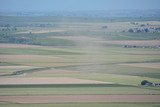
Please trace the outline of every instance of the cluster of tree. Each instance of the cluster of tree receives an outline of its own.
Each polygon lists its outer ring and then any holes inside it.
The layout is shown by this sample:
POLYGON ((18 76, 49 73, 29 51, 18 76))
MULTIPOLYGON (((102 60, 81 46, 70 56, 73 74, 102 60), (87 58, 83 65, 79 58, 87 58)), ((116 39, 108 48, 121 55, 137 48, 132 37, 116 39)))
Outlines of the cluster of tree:
POLYGON ((149 28, 131 28, 126 31, 122 31, 125 32, 135 33, 133 32, 138 33, 142 33, 140 32, 149 33, 156 33, 160 32, 160 27, 153 28, 151 27, 149 28))
POLYGON ((0 28, 0 31, 17 31, 18 30, 17 27, 2 27, 4 28, 0 28))
POLYGON ((17 27, 13 26, 12 26, 9 24, 1 24, 0 27, 0 31, 17 31, 18 30, 17 27))
POLYGON ((159 87, 160 85, 159 83, 153 83, 146 80, 143 80, 141 83, 142 86, 148 86, 155 87, 159 87))
POLYGON ((140 24, 137 22, 131 22, 131 24, 138 26, 135 28, 130 28, 126 31, 122 31, 125 32, 135 33, 133 32, 138 33, 142 32, 149 33, 147 32, 151 33, 155 33, 160 32, 160 27, 159 26, 155 27, 149 25, 151 24, 148 23, 144 24, 140 24))
POLYGON ((32 27, 43 27, 41 28, 48 27, 53 27, 55 25, 51 24, 47 23, 48 24, 31 24, 27 26, 32 27))
POLYGON ((27 44, 34 40, 35 39, 31 36, 22 36, 10 35, 6 33, 4 34, 5 33, 1 34, 0 35, 0 42, 3 43, 16 43, 23 44, 27 44))
POLYGON ((151 27, 149 28, 156 31, 160 31, 160 27, 151 27))
POLYGON ((39 27, 52 27, 52 25, 50 24, 39 24, 39 27))
POLYGON ((154 46, 142 46, 130 45, 125 45, 122 47, 127 48, 160 48, 160 45, 154 46))
POLYGON ((134 25, 138 25, 140 23, 134 22, 129 22, 134 25))
POLYGON ((137 22, 129 22, 133 25, 137 25, 141 27, 149 26, 149 23, 145 24, 140 24, 137 22))
POLYGON ((11 27, 11 25, 9 24, 1 24, 0 27, 11 27))
POLYGON ((141 85, 151 85, 152 83, 146 80, 143 80, 141 83, 141 85))
POLYGON ((107 26, 102 26, 102 29, 107 29, 109 27, 107 26))
POLYGON ((133 33, 134 32, 138 33, 143 32, 147 32, 145 33, 150 32, 150 29, 148 28, 130 28, 130 30, 129 28, 127 32, 133 33))
POLYGON ((16 31, 19 29, 16 27, 39 27, 43 28, 48 27, 55 27, 55 25, 53 24, 48 24, 50 23, 44 24, 37 23, 33 24, 25 24, 13 26, 9 24, 0 24, 0 31, 16 31))
POLYGON ((41 28, 48 27, 54 27, 56 25, 52 24, 48 24, 50 23, 45 24, 35 23, 33 24, 28 24, 16 25, 16 27, 43 27, 41 28))

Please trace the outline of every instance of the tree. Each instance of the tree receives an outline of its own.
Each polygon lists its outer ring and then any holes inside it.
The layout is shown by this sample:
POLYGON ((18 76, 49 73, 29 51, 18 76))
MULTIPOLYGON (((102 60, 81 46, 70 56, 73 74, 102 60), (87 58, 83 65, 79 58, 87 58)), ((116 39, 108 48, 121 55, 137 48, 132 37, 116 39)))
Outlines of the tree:
POLYGON ((144 29, 145 32, 149 32, 149 29, 147 28, 144 29))
POLYGON ((107 29, 109 27, 105 26, 102 26, 103 29, 107 29))
POLYGON ((134 31, 134 30, 130 28, 128 31, 129 32, 133 33, 134 31))
POLYGON ((4 27, 11 27, 9 26, 11 25, 8 24, 4 25, 4 27))
POLYGON ((12 31, 17 31, 17 29, 18 28, 14 27, 13 26, 12 31))
POLYGON ((45 24, 40 24, 39 27, 45 27, 45 24))
POLYGON ((147 85, 145 84, 150 83, 146 80, 143 80, 141 83, 141 85, 147 85))
POLYGON ((141 85, 146 85, 151 86, 152 84, 152 83, 146 80, 143 80, 141 83, 141 85))

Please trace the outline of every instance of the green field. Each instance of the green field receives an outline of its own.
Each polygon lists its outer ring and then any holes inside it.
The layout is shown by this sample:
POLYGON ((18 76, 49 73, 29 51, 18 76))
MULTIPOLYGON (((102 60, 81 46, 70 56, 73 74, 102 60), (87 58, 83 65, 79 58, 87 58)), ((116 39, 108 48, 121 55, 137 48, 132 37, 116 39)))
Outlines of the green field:
MULTIPOLYGON (((143 87, 139 86, 142 80, 147 80, 154 83, 160 83, 160 47, 160 33, 142 32, 139 33, 123 32, 123 30, 128 30, 128 28, 133 28, 138 26, 130 24, 133 21, 146 24, 149 23, 148 27, 156 26, 153 23, 160 23, 158 18, 144 18, 144 20, 136 18, 117 18, 113 21, 105 19, 96 18, 92 18, 89 20, 82 18, 75 18, 45 17, 26 17, 0 16, 0 25, 10 24, 11 28, 16 26, 17 30, 15 31, 0 31, 0 78, 26 78, 33 77, 40 78, 69 77, 81 79, 94 80, 105 82, 111 82, 112 84, 103 85, 87 84, 88 85, 80 84, 61 84, 57 85, 53 84, 48 85, 44 84, 38 85, 0 85, 0 96, 11 96, 24 95, 28 96, 37 95, 89 95, 149 95, 160 95, 160 87, 143 87), (118 42, 128 41, 136 46, 135 47, 127 48, 123 45, 118 42), (132 41, 140 41, 140 44, 136 44, 132 41), (112 43, 114 41, 118 41, 116 44, 112 43), (38 26, 42 24, 46 27, 38 26), (108 26, 105 30, 103 26, 108 26), (149 43, 143 42, 147 40, 149 41, 149 43)), ((93 107, 133 107, 159 107, 160 103, 96 103, 86 103, 48 104, 17 104, 10 102, 6 102, 0 101, 0 107, 24 107, 28 106, 41 107, 93 107)), ((5 27, 0 27, 1 30, 5 27)))

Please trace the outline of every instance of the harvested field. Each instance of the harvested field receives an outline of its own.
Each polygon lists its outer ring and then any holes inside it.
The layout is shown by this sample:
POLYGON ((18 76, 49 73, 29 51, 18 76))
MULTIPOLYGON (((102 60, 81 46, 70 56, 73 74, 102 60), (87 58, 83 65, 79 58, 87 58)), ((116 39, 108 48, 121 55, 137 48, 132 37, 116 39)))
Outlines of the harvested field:
POLYGON ((15 72, 24 70, 38 68, 34 66, 0 66, 0 76, 4 76, 11 75, 15 72))
MULTIPOLYGON (((51 56, 37 55, 1 55, 0 58, 4 58, 8 59, 6 58, 11 59, 19 59, 17 58, 22 59, 35 59, 33 60, 38 59, 39 59, 43 60, 48 58, 48 59, 54 58, 58 58, 62 59, 62 58, 54 56, 55 57, 51 56)), ((53 60, 54 59, 52 59, 52 60, 53 60)))
POLYGON ((52 75, 57 74, 70 74, 79 73, 79 71, 65 70, 57 69, 51 68, 53 69, 43 70, 39 72, 35 72, 26 74, 25 76, 39 75, 44 74, 44 75, 47 74, 47 75, 50 74, 54 74, 52 75))
POLYGON ((55 56, 51 56, 37 55, 1 55, 0 58, 4 60, 8 60, 12 61, 12 60, 17 62, 22 61, 20 62, 25 61, 25 62, 29 61, 33 61, 34 59, 34 61, 43 62, 51 62, 55 61, 56 62, 58 60, 62 61, 63 59, 59 57, 55 56))
POLYGON ((7 68, 12 69, 13 68, 14 69, 18 68, 16 69, 21 68, 34 68, 31 66, 0 66, 0 70, 1 68, 6 69, 4 68, 9 69, 7 68))
POLYGON ((0 48, 41 48, 45 46, 39 46, 33 45, 19 44, 10 44, 4 43, 0 43, 0 48))
POLYGON ((79 79, 67 77, 62 77, 46 78, 35 78, 37 77, 29 78, 24 78, 17 77, 13 78, 0 78, 0 85, 15 85, 20 84, 18 85, 23 84, 23 85, 26 84, 112 84, 108 82, 106 82, 97 81, 91 80, 79 79))
POLYGON ((148 23, 153 26, 159 25, 158 26, 160 25, 160 21, 150 21, 146 22, 148 23))
POLYGON ((55 29, 48 29, 50 30, 47 29, 45 30, 31 30, 22 32, 18 32, 15 34, 24 34, 29 33, 27 34, 31 33, 29 32, 37 34, 38 33, 44 33, 57 32, 63 32, 67 30, 55 29))
POLYGON ((96 41, 100 39, 95 38, 91 37, 93 38, 85 36, 84 36, 54 36, 50 38, 66 39, 76 41, 96 41))
POLYGON ((104 41, 102 42, 110 44, 123 45, 130 45, 143 46, 159 46, 160 45, 160 41, 158 40, 120 40, 122 41, 116 40, 118 41, 104 41))
POLYGON ((28 48, 32 49, 30 48, 39 49, 49 49, 56 48, 60 48, 63 46, 42 46, 38 45, 40 46, 36 45, 32 45, 22 44, 16 44, 4 43, 0 43, 0 48, 21 48, 19 49, 23 48, 26 49, 24 48, 28 48))
POLYGON ((151 68, 155 68, 160 69, 160 63, 134 63, 130 64, 119 64, 121 65, 125 65, 129 66, 138 67, 151 68))
POLYGON ((78 102, 159 102, 160 96, 158 95, 55 95, 53 96, 0 96, 0 102, 18 103, 69 103, 73 102, 71 103, 78 102))

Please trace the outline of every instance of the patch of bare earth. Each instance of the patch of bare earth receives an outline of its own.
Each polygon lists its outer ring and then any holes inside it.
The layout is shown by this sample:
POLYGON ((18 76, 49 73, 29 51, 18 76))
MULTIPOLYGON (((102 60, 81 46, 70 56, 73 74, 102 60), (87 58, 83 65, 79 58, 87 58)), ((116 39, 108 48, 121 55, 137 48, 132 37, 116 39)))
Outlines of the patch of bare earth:
POLYGON ((52 68, 53 69, 43 70, 38 72, 26 73, 25 76, 29 77, 35 75, 47 75, 45 74, 49 75, 60 74, 72 74, 79 73, 79 71, 75 71, 67 70, 56 69, 52 68))
POLYGON ((98 39, 97 38, 93 38, 92 36, 92 38, 88 36, 54 36, 50 38, 66 39, 76 41, 97 41, 98 39))
POLYGON ((159 46, 160 44, 160 40, 120 40, 116 41, 102 41, 102 42, 110 44, 123 45, 129 45, 142 46, 159 46))
POLYGON ((0 66, 0 69, 15 69, 18 68, 16 69, 21 68, 34 68, 31 66, 0 66))
POLYGON ((63 103, 80 102, 158 102, 160 101, 159 98, 160 100, 160 95, 56 95, 52 96, 0 96, 0 101, 2 102, 19 103, 63 103))
POLYGON ((129 66, 140 67, 151 68, 155 68, 160 69, 160 63, 134 63, 130 64, 119 64, 121 65, 125 65, 129 66))
POLYGON ((45 77, 43 78, 37 78, 33 77, 27 78, 15 77, 11 78, 4 77, 0 78, 0 85, 15 85, 20 84, 18 85, 23 84, 112 84, 109 82, 104 82, 92 80, 80 79, 75 78, 63 77, 46 78, 45 77))
POLYGON ((54 61, 61 60, 62 62, 63 58, 58 57, 54 56, 50 56, 38 55, 2 55, 0 56, 1 60, 8 60, 13 61, 11 60, 19 62, 17 61, 32 61, 47 62, 53 62, 54 61))
POLYGON ((160 21, 148 21, 147 23, 153 26, 160 26, 160 21))
POLYGON ((13 72, 14 72, 27 69, 35 68, 37 67, 31 66, 0 66, 0 76, 9 75, 13 74, 13 72))
POLYGON ((40 49, 38 48, 45 49, 49 49, 56 48, 60 48, 64 46, 42 46, 34 45, 20 44, 16 44, 4 43, 0 43, 0 48, 36 48, 40 49))
POLYGON ((29 33, 27 34, 31 33, 29 32, 37 34, 40 33, 44 33, 57 32, 64 32, 66 30, 56 29, 47 29, 45 30, 32 30, 20 32, 15 33, 18 34, 24 34, 29 33))
POLYGON ((33 45, 19 44, 12 44, 4 43, 0 43, 0 48, 41 48, 45 46, 39 46, 33 45))

